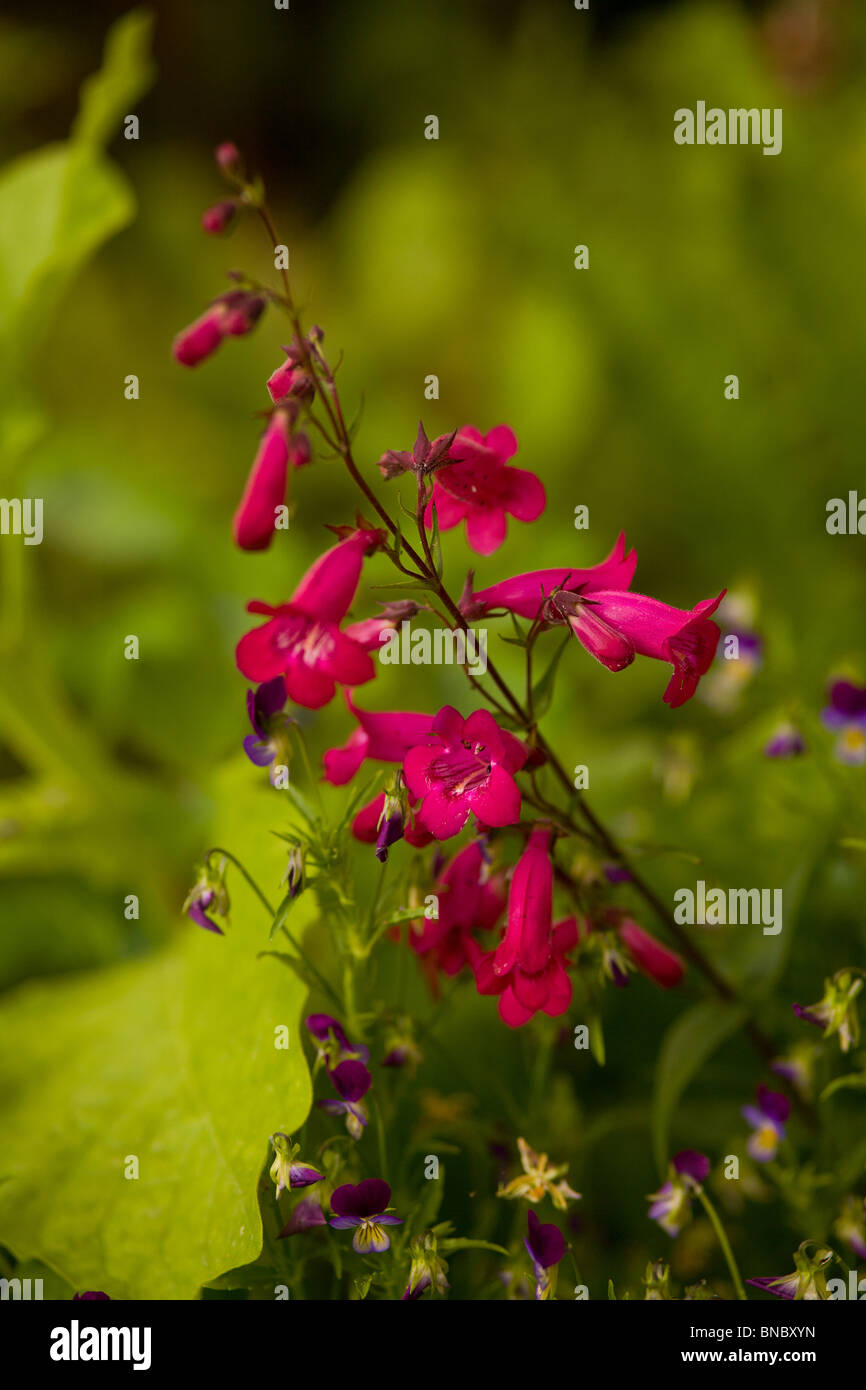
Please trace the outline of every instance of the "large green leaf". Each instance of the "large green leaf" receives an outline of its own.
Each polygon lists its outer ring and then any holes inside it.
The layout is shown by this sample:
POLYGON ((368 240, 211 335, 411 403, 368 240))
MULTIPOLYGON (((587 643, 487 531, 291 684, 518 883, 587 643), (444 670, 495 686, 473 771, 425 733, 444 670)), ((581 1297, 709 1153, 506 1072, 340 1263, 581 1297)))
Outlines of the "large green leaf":
POLYGON ((134 11, 120 19, 108 35, 103 69, 84 85, 79 114, 70 139, 24 155, 0 170, 0 364, 6 383, 6 405, 0 417, 0 442, 8 454, 20 453, 32 443, 42 429, 37 407, 22 382, 10 391, 10 376, 17 375, 36 349, 72 279, 96 249, 131 220, 136 204, 127 180, 101 152, 122 115, 134 113, 134 103, 152 80, 149 46, 152 18, 143 11, 134 11))
POLYGON ((707 1001, 698 1004, 681 1015, 671 1026, 665 1036, 659 1054, 655 1076, 652 1116, 653 1150, 660 1172, 664 1172, 669 1156, 669 1135, 671 1120, 678 1101, 690 1081, 713 1053, 744 1021, 746 1010, 714 1001, 707 1001))
POLYGON ((232 924, 224 939, 183 926, 183 939, 165 954, 70 983, 30 986, 11 999, 0 1021, 0 1078, 5 1099, 0 1145, 0 1240, 19 1260, 41 1259, 77 1289, 101 1289, 119 1298, 192 1298, 202 1283, 257 1257, 262 1240, 255 1188, 270 1132, 297 1129, 310 1108, 310 1081, 297 1030, 305 987, 276 963, 255 959, 267 925, 250 892, 234 884, 232 924), (275 1028, 289 1026, 289 1049, 275 1048, 275 1028), (138 1158, 139 1178, 124 1177, 124 1165, 131 1154, 138 1158))

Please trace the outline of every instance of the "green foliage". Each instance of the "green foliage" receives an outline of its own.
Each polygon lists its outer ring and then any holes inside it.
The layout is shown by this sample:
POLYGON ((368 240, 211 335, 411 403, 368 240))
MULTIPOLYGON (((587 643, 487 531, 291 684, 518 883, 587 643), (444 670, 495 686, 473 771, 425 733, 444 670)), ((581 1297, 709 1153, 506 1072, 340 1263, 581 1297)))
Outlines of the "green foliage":
POLYGON ((71 983, 31 985, 4 1008, 2 1019, 2 1086, 7 1095, 0 1160, 0 1239, 20 1259, 41 1259, 77 1289, 101 1289, 119 1298, 194 1298, 200 1286, 228 1268, 256 1258, 262 1241, 255 1187, 269 1133, 297 1128, 309 1109, 310 1087, 298 1028, 305 987, 256 956, 263 929, 252 898, 239 895, 241 903, 223 939, 192 931, 166 953, 71 983), (290 1048, 276 1049, 274 1029, 289 1026, 290 1048), (138 1179, 124 1176, 130 1155, 138 1160, 138 1179))

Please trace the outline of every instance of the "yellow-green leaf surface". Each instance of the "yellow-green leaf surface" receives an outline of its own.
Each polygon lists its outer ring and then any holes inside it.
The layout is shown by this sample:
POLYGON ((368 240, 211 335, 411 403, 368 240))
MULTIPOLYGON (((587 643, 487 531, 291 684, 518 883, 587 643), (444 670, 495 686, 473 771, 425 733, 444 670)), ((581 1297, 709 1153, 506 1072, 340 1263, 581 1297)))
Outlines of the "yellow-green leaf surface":
MULTIPOLYGON (((78 1289, 101 1289, 114 1298, 194 1298, 201 1284, 258 1256, 262 1242, 255 1188, 273 1130, 295 1131, 308 1113, 312 1091, 298 1031, 306 987, 277 961, 256 958, 267 943, 268 918, 252 892, 230 868, 231 924, 223 938, 200 930, 178 917, 178 942, 166 952, 98 974, 28 986, 9 998, 0 1013, 0 1240, 19 1260, 40 1259, 78 1289), (289 1049, 275 1047, 275 1029, 289 1028, 289 1049)), ((278 795, 259 786, 255 769, 237 764, 217 780, 223 835, 267 885, 284 855, 266 827, 277 820, 278 795)))

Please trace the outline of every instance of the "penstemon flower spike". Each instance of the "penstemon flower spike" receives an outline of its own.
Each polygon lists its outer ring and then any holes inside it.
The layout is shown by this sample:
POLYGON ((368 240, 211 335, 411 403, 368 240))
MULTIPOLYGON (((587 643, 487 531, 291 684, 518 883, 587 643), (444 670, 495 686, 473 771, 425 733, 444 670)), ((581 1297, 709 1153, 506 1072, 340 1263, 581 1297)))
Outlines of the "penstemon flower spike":
MULTIPOLYGON (((453 600, 443 579, 438 533, 464 519, 480 553, 491 553, 504 537, 504 512, 528 521, 543 508, 543 489, 535 478, 507 465, 516 443, 505 426, 486 437, 468 428, 430 443, 422 425, 412 453, 385 455, 381 472, 415 471, 419 482, 415 520, 419 546, 411 542, 358 469, 334 374, 323 351, 321 331, 305 332, 292 293, 287 264, 279 260, 282 292, 268 297, 288 315, 293 334, 285 366, 272 375, 268 389, 280 406, 288 399, 335 450, 384 531, 377 539, 401 571, 417 576, 435 600, 436 610, 455 631, 469 632, 465 600, 453 600), (487 492, 478 492, 468 456, 491 472, 487 492), (480 505, 494 508, 485 519, 475 513, 480 505)), ((565 622, 594 656, 616 670, 640 652, 671 662, 674 672, 664 698, 674 707, 691 697, 712 656, 719 630, 709 617, 719 600, 708 600, 690 613, 626 592, 634 567, 620 540, 605 565, 621 566, 613 589, 569 589, 566 575, 535 614, 527 646, 529 672, 533 642, 543 624, 565 622)), ((312 597, 314 567, 287 606, 251 605, 271 620, 242 641, 238 662, 252 680, 266 681, 281 673, 292 698, 315 709, 332 698, 336 681, 352 686, 370 678, 373 671, 363 645, 337 627, 355 586, 333 612, 321 612, 312 597), (282 650, 295 653, 297 672, 282 656, 282 650)), ((720 999, 734 1003, 738 994, 678 923, 590 807, 538 727, 533 708, 531 678, 524 704, 490 659, 486 674, 497 694, 491 696, 525 734, 534 756, 549 766, 575 812, 558 810, 550 822, 576 834, 588 835, 660 919, 686 959, 702 973, 720 999)), ((445 782, 437 781, 439 763, 425 761, 429 782, 419 784, 413 758, 407 786, 423 828, 433 828, 435 795, 469 794, 476 782, 470 768, 462 780, 451 767, 445 782)), ((239 158, 217 157, 242 203, 258 215, 274 248, 281 244, 261 183, 248 181, 239 158)), ((754 1018, 748 1018, 743 1030, 763 1059, 772 1062, 777 1051, 754 1018)), ((381 856, 398 832, 396 808, 386 815, 380 808, 376 831, 381 856)), ((274 480, 261 488, 270 505, 279 491, 282 469, 282 440, 276 469, 269 472, 260 458, 256 467, 274 480)), ((794 1090, 794 1104, 811 1119, 810 1103, 794 1090)), ((251 477, 245 502, 258 504, 258 491, 251 477)), ((240 312, 229 333, 249 330, 240 312)), ((510 808, 498 813, 500 825, 517 819, 510 808)), ((440 832, 453 833, 450 821, 439 820, 440 832)), ((485 687, 463 666, 476 689, 485 687)), ((448 757, 440 759, 443 775, 448 757)))

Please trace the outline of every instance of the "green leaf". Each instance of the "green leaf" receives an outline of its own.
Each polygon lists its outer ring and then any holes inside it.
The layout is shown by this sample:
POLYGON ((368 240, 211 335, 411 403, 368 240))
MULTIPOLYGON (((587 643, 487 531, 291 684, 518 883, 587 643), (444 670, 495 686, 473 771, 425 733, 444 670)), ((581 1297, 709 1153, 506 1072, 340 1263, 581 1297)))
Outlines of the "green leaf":
POLYGON ((606 1055, 605 1044, 602 1020, 599 1014, 594 1014, 589 1021, 589 1035, 590 1049, 593 1057, 597 1064, 602 1067, 605 1065, 606 1055))
POLYGON ((106 66, 85 85, 80 114, 70 141, 45 147, 12 162, 0 174, 0 342, 10 360, 22 350, 32 351, 46 330, 59 301, 75 274, 97 247, 131 220, 136 205, 126 180, 104 157, 101 150, 118 118, 150 83, 151 75, 147 52, 151 20, 140 12, 133 12, 112 28, 106 47, 106 66))
POLYGON ((669 1155, 669 1133, 671 1120, 678 1102, 690 1081, 722 1042, 741 1026, 746 1016, 745 1009, 714 1001, 705 1001, 686 1011, 669 1028, 663 1040, 656 1067, 652 1112, 652 1130, 654 1154, 660 1173, 666 1172, 669 1155))
POLYGON ((438 1241, 438 1248, 444 1253, 452 1253, 456 1251, 468 1249, 482 1249, 505 1256, 509 1256, 509 1251, 500 1246, 484 1240, 463 1238, 449 1238, 438 1241))
POLYGON ((553 694, 557 669, 562 655, 571 640, 570 630, 558 646, 545 671, 538 681, 534 684, 532 692, 532 709, 535 717, 540 718, 546 713, 550 706, 553 694))
POLYGON ((256 959, 261 910, 245 886, 234 891, 232 923, 222 939, 186 926, 182 939, 171 952, 71 982, 28 986, 7 1003, 0 1018, 0 1089, 6 1095, 0 1144, 0 1240, 19 1260, 41 1259, 77 1289, 101 1289, 115 1298, 194 1299, 199 1287, 227 1270, 256 1260, 263 1237, 255 1189, 268 1136, 275 1130, 296 1131, 309 1111, 310 1079, 298 1034, 305 987, 286 972, 270 970, 256 959), (289 1026, 290 1048, 275 1048, 275 1027, 289 1026), (130 1157, 138 1159, 138 1178, 124 1176, 130 1157))
POLYGON ((130 11, 113 25, 107 36, 102 69, 84 82, 81 91, 80 109, 72 131, 72 140, 100 147, 106 145, 123 117, 131 113, 136 102, 148 89, 153 81, 154 69, 150 56, 153 21, 153 15, 145 9, 130 11))
POLYGON ((23 376, 74 277, 98 247, 132 220, 136 203, 126 178, 106 159, 102 151, 120 116, 126 113, 151 82, 152 71, 148 53, 152 20, 144 11, 133 11, 115 24, 108 37, 103 70, 84 85, 80 112, 69 141, 46 146, 11 162, 0 173, 0 372, 4 381, 4 400, 0 415, 0 446, 10 459, 24 454, 46 430, 46 419, 23 376))
POLYGON ((274 917, 269 933, 269 941, 273 941, 278 932, 281 930, 287 920, 294 902, 301 893, 297 893, 293 896, 292 892, 287 892, 280 904, 274 917))

